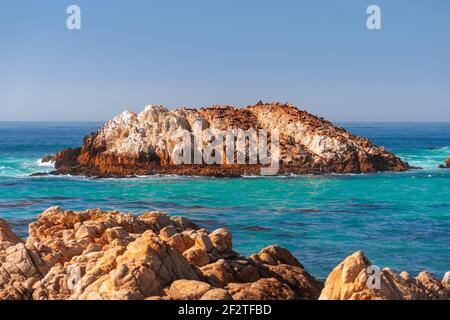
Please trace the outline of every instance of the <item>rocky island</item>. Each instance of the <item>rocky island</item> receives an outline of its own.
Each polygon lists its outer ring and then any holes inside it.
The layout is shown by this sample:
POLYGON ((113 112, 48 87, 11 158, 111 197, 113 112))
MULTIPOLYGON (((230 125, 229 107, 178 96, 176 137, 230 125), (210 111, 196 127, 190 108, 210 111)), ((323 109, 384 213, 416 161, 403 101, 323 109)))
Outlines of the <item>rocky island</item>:
POLYGON ((427 272, 422 272, 415 278, 404 272, 398 274, 387 268, 379 271, 379 288, 368 287, 371 264, 362 252, 357 252, 347 258, 332 271, 324 283, 310 275, 302 264, 286 249, 276 246, 270 246, 249 257, 243 257, 234 251, 231 232, 224 228, 209 232, 183 217, 171 217, 161 212, 149 212, 136 216, 114 211, 107 212, 97 209, 76 212, 56 207, 51 207, 39 215, 39 219, 29 225, 29 237, 25 241, 15 235, 4 220, 0 219, 0 300, 98 300, 144 300, 275 300, 314 299, 351 300, 393 299, 404 300, 450 300, 450 272, 440 282, 427 272))
POLYGON ((438 166, 443 169, 448 168, 450 168, 450 157, 445 161, 444 165, 443 165, 438 166))
MULTIPOLYGON (((104 177, 115 176, 163 174, 221 176, 260 175, 263 165, 249 161, 250 155, 246 153, 242 158, 248 162, 239 164, 234 161, 238 156, 235 151, 231 155, 231 161, 220 164, 179 164, 174 162, 172 155, 176 147, 178 134, 181 130, 190 134, 189 139, 195 140, 195 123, 200 123, 201 130, 264 130, 270 132, 276 131, 279 135, 278 168, 275 174, 318 174, 341 173, 364 173, 384 171, 408 171, 409 165, 383 148, 375 145, 367 139, 353 135, 346 130, 318 117, 289 104, 273 103, 266 104, 261 102, 253 106, 238 108, 227 106, 216 106, 200 109, 179 109, 169 110, 161 106, 148 106, 139 115, 127 110, 104 125, 96 132, 85 137, 81 147, 75 149, 69 148, 51 156, 44 157, 42 161, 53 161, 56 169, 52 174, 68 174, 104 177)), ((204 135, 200 139, 202 144, 211 143, 211 139, 204 135)), ((251 143, 247 141, 246 147, 251 143)))

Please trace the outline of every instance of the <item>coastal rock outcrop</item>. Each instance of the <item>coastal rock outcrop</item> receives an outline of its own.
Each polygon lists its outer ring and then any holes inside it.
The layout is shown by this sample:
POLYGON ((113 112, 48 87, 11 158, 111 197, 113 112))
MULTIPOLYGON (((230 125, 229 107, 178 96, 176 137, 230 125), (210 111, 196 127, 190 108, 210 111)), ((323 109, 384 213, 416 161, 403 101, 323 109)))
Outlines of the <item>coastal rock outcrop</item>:
MULTIPOLYGON (((279 166, 276 174, 304 174, 357 173, 386 171, 403 171, 408 169, 408 165, 382 147, 376 146, 367 139, 353 135, 343 128, 337 127, 322 118, 317 117, 288 104, 273 103, 265 104, 260 102, 256 105, 242 108, 236 108, 228 106, 216 106, 200 109, 179 109, 169 110, 161 106, 148 106, 140 113, 125 111, 104 125, 96 132, 85 137, 82 147, 75 149, 70 148, 51 156, 44 157, 42 161, 54 161, 56 170, 53 174, 78 174, 103 177, 110 176, 165 174, 223 176, 260 175, 263 165, 261 161, 251 162, 249 152, 243 155, 244 163, 236 161, 239 156, 235 148, 228 161, 208 165, 203 161, 197 164, 180 164, 174 160, 172 156, 178 145, 181 132, 187 132, 194 147, 196 141, 203 146, 213 143, 211 136, 202 133, 228 129, 237 130, 264 130, 268 132, 268 137, 275 131, 279 132, 279 151, 272 151, 277 154, 279 166), (196 139, 196 124, 199 124, 201 137, 196 139)), ((219 151, 210 153, 221 158, 225 158, 227 143, 225 137, 219 151)), ((191 152, 197 152, 193 146, 191 152)), ((251 143, 247 141, 245 147, 251 143)))
POLYGON ((247 259, 233 251, 231 233, 223 227, 210 233, 183 217, 172 217, 160 212, 149 212, 136 216, 121 213, 116 211, 106 212, 96 209, 76 212, 56 207, 51 207, 39 215, 39 220, 30 224, 28 240, 24 241, 15 236, 4 221, 0 219, 0 299, 32 299, 39 300, 56 299, 60 300, 91 299, 125 300, 136 299, 318 299, 323 284, 307 273, 299 262, 285 249, 273 245, 247 259))
POLYGON ((441 282, 427 272, 421 272, 415 279, 405 272, 398 274, 387 268, 379 270, 379 282, 373 282, 371 264, 361 251, 347 258, 332 271, 324 284, 309 274, 302 265, 287 249, 277 246, 269 246, 247 258, 233 251, 232 235, 226 228, 220 228, 211 233, 183 217, 171 217, 161 212, 149 212, 136 216, 113 211, 104 211, 97 209, 76 212, 56 207, 51 207, 39 215, 39 219, 29 225, 29 239, 23 240, 14 235, 5 221, 0 219, 0 300, 144 300, 275 300, 314 300, 318 299, 345 300, 401 299, 408 300, 450 299, 450 271, 441 282))
POLYGON ((24 243, 13 233, 11 231, 6 221, 0 219, 0 300, 22 300, 31 298, 33 290, 33 286, 42 276, 38 270, 24 243))
POLYGON ((374 268, 369 269, 372 265, 362 252, 357 252, 347 258, 332 271, 326 280, 324 288, 319 299, 326 300, 450 300, 450 293, 446 277, 443 281, 436 280, 429 272, 422 272, 416 277, 411 277, 406 271, 399 274, 388 268, 379 269, 379 272, 374 268))

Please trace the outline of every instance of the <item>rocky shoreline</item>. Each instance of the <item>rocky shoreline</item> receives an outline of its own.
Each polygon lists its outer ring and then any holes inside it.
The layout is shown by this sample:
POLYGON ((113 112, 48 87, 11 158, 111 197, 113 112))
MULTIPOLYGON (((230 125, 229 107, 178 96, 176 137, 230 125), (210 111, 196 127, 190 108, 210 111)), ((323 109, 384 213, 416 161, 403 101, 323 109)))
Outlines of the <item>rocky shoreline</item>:
POLYGON ((76 212, 66 211, 59 207, 52 207, 39 215, 39 219, 29 225, 29 237, 25 241, 16 236, 5 221, 0 219, 0 300, 10 299, 19 300, 82 300, 86 299, 125 300, 135 299, 140 300, 305 300, 346 300, 350 299, 361 300, 384 299, 409 300, 450 299, 450 271, 441 282, 427 272, 422 272, 415 278, 404 272, 398 274, 387 268, 380 270, 379 287, 370 289, 369 284, 371 264, 362 252, 356 252, 333 269, 324 283, 310 275, 299 261, 286 249, 276 246, 270 246, 247 258, 233 251, 232 235, 225 227, 211 232, 197 226, 187 218, 171 216, 160 212, 148 212, 138 216, 130 215, 115 211, 107 212, 97 209, 76 212))
MULTIPOLYGON (((375 145, 367 139, 353 135, 343 128, 338 127, 323 119, 288 104, 260 102, 256 105, 242 108, 236 108, 228 106, 216 106, 200 109, 179 109, 169 110, 161 106, 148 106, 139 114, 127 110, 107 123, 96 132, 86 136, 80 148, 62 150, 54 155, 43 157, 42 162, 54 162, 56 170, 50 174, 64 174, 106 177, 122 177, 133 175, 171 174, 197 176, 233 177, 245 175, 260 175, 263 164, 249 162, 250 154, 245 154, 245 163, 238 164, 236 149, 229 159, 219 164, 190 163, 177 164, 172 155, 179 141, 174 138, 181 132, 188 132, 190 140, 195 141, 195 124, 200 123, 200 132, 219 130, 263 130, 270 132, 279 131, 278 175, 297 174, 364 173, 386 171, 404 171, 409 169, 408 164, 383 148, 375 145)), ((213 143, 204 134, 199 140, 202 146, 213 143)))

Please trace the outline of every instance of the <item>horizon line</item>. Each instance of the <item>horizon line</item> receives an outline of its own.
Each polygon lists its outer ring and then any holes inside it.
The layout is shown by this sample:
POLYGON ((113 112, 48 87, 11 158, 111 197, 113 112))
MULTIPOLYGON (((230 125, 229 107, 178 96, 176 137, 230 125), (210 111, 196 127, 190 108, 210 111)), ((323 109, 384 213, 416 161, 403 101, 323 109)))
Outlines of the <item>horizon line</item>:
MULTIPOLYGON (((450 120, 331 120, 325 119, 332 123, 433 123, 446 124, 450 124, 450 120)), ((106 123, 112 119, 107 120, 0 120, 0 123, 100 123, 98 122, 106 123)))

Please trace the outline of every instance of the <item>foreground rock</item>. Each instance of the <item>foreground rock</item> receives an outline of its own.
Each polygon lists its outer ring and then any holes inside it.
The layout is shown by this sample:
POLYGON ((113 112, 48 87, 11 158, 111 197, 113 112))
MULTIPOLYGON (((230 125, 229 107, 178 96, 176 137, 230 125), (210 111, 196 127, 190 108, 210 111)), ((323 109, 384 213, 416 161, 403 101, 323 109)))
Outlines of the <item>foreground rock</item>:
POLYGON ((380 280, 378 284, 373 280, 368 278, 375 273, 368 268, 372 265, 362 252, 357 252, 347 258, 331 272, 326 281, 325 286, 320 296, 320 299, 327 300, 450 300, 450 273, 447 273, 442 282, 435 279, 429 272, 422 272, 416 277, 411 277, 406 271, 398 274, 388 268, 380 269, 380 280))
MULTIPOLYGON (((279 130, 280 136, 280 167, 277 174, 290 174, 359 173, 385 171, 403 171, 408 169, 408 165, 382 147, 377 147, 368 140, 353 135, 344 129, 333 125, 324 119, 314 116, 291 105, 275 103, 271 104, 259 104, 243 108, 235 108, 227 106, 217 106, 201 109, 183 109, 169 110, 161 106, 149 106, 139 114, 127 111, 107 123, 95 133, 86 136, 83 144, 80 148, 63 150, 55 155, 44 157, 42 161, 54 161, 56 170, 53 174, 78 174, 103 177, 114 176, 164 174, 221 176, 261 175, 261 165, 255 164, 237 164, 236 153, 232 163, 209 165, 202 164, 192 165, 187 164, 175 165, 172 154, 178 142, 177 134, 182 130, 190 131, 193 140, 195 123, 201 122, 201 130, 251 129, 279 130)), ((211 142, 204 136, 201 142, 205 145, 211 142)))
POLYGON ((149 212, 137 217, 117 212, 105 212, 97 209, 78 212, 66 211, 58 207, 53 207, 40 214, 39 220, 29 225, 29 238, 25 241, 18 238, 11 231, 5 221, 0 220, 0 300, 10 299, 19 300, 31 299, 40 300, 56 299, 73 300, 97 299, 120 300, 138 299, 163 300, 250 300, 339 299, 450 299, 450 272, 439 282, 430 273, 422 272, 415 279, 404 273, 398 275, 387 268, 382 271, 380 289, 368 289, 367 285, 369 262, 360 251, 345 260, 331 272, 324 286, 307 272, 301 263, 286 249, 276 246, 270 246, 247 258, 233 251, 232 237, 229 231, 223 228, 210 233, 183 217, 170 217, 165 213, 149 212))
POLYGON ((116 212, 104 212, 100 210, 89 210, 80 212, 66 211, 58 207, 53 207, 40 214, 39 220, 29 225, 29 238, 24 242, 12 233, 4 221, 0 222, 0 299, 34 299, 38 300, 57 299, 240 299, 318 299, 323 284, 310 276, 288 250, 276 246, 272 246, 249 258, 242 257, 232 250, 232 238, 228 229, 219 229, 211 233, 198 227, 187 219, 179 217, 169 217, 166 213, 150 212, 137 217, 116 212))

